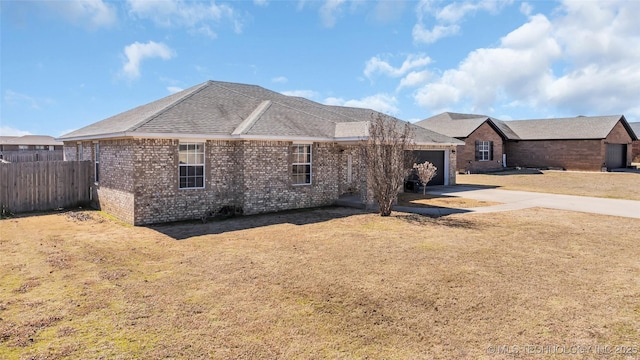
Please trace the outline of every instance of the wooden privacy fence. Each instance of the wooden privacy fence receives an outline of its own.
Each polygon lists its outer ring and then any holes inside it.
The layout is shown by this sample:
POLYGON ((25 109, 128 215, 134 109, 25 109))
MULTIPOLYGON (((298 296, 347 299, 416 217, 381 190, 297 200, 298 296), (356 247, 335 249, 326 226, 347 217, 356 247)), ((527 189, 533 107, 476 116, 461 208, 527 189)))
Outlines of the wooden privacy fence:
POLYGON ((0 210, 3 214, 47 210, 80 206, 89 203, 92 180, 92 163, 88 161, 52 161, 50 162, 31 162, 0 164, 0 210))

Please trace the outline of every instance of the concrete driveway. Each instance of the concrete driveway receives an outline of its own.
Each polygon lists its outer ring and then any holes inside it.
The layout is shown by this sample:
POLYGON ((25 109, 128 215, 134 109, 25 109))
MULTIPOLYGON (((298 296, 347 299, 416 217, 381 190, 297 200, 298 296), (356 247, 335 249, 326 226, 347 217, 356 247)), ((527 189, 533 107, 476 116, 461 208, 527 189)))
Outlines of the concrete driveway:
POLYGON ((470 212, 481 213, 515 210, 537 207, 610 215, 640 219, 640 201, 602 198, 579 196, 507 190, 502 190, 494 188, 483 188, 468 186, 456 186, 435 188, 427 193, 434 195, 451 196, 486 201, 500 202, 504 204, 492 206, 465 209, 435 208, 416 208, 395 206, 393 210, 417 213, 428 215, 446 215, 456 213, 466 213, 470 212))

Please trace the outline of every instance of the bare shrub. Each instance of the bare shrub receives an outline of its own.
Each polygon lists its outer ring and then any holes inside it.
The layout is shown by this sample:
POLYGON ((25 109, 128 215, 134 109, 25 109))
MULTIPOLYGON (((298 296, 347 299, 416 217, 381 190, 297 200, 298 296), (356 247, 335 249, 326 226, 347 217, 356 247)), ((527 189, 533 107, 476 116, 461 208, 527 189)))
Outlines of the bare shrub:
POLYGON ((405 159, 405 151, 411 149, 413 145, 413 132, 409 124, 378 113, 369 126, 368 139, 362 143, 363 154, 366 166, 368 187, 372 190, 374 201, 379 205, 379 215, 384 216, 389 216, 400 189, 403 185, 405 177, 408 171, 407 163, 405 159))

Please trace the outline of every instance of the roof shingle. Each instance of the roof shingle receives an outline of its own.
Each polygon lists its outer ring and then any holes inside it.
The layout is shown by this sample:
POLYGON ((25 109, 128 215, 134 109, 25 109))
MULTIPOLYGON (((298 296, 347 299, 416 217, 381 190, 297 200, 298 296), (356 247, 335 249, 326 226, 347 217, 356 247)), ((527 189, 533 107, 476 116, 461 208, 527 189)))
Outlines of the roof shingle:
MULTIPOLYGON (((369 121, 381 114, 372 110, 323 105, 304 98, 287 96, 258 86, 224 82, 208 81, 201 84, 145 105, 127 111, 62 136, 61 140, 93 139, 123 136, 172 136, 187 135, 191 136, 270 137, 311 138, 336 139, 340 131, 335 124, 369 121)), ((417 143, 458 144, 458 140, 415 126, 417 143)), ((350 132, 360 128, 355 126, 350 132)), ((396 121, 400 120, 388 117, 396 121)))

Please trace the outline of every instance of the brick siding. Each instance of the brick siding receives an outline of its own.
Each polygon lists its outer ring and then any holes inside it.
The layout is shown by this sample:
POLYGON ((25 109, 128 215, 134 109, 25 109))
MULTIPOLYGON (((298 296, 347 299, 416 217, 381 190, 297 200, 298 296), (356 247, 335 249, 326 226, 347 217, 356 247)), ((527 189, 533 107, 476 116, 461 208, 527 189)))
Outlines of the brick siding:
MULTIPOLYGON (((93 188, 95 206, 131 224, 138 225, 196 219, 227 206, 242 208, 245 215, 301 208, 331 205, 342 195, 348 193, 359 194, 366 203, 366 176, 360 148, 356 145, 345 146, 334 143, 312 143, 312 185, 292 185, 291 180, 291 168, 290 149, 292 142, 276 141, 230 141, 210 140, 205 142, 205 189, 179 189, 179 141, 175 139, 120 139, 100 141, 100 180, 93 188), (351 179, 347 166, 351 156, 351 179)), ((82 142, 82 149, 85 160, 95 160, 94 142, 82 142)), ((68 160, 75 160, 79 151, 78 143, 70 142, 65 145, 65 153, 68 160)), ((455 184, 455 158, 450 171, 450 181, 455 184)), ((437 147, 422 147, 429 150, 439 149, 450 151, 451 147, 437 147)))
POLYGON ((640 140, 636 141, 634 141, 632 145, 632 162, 635 163, 640 163, 640 140))
MULTIPOLYGON (((630 144, 632 139, 620 121, 619 121, 605 139, 599 140, 552 140, 516 141, 507 143, 507 164, 511 166, 532 167, 556 167, 568 170, 599 171, 606 165, 606 144, 630 144)), ((627 146, 627 165, 630 165, 632 152, 631 146, 627 146)))
POLYGON ((461 172, 485 172, 502 168, 503 141, 501 136, 497 133, 489 123, 485 122, 466 138, 464 140, 466 144, 457 146, 457 170, 461 172), (475 157, 475 141, 493 141, 493 160, 485 161, 478 161, 475 157))

